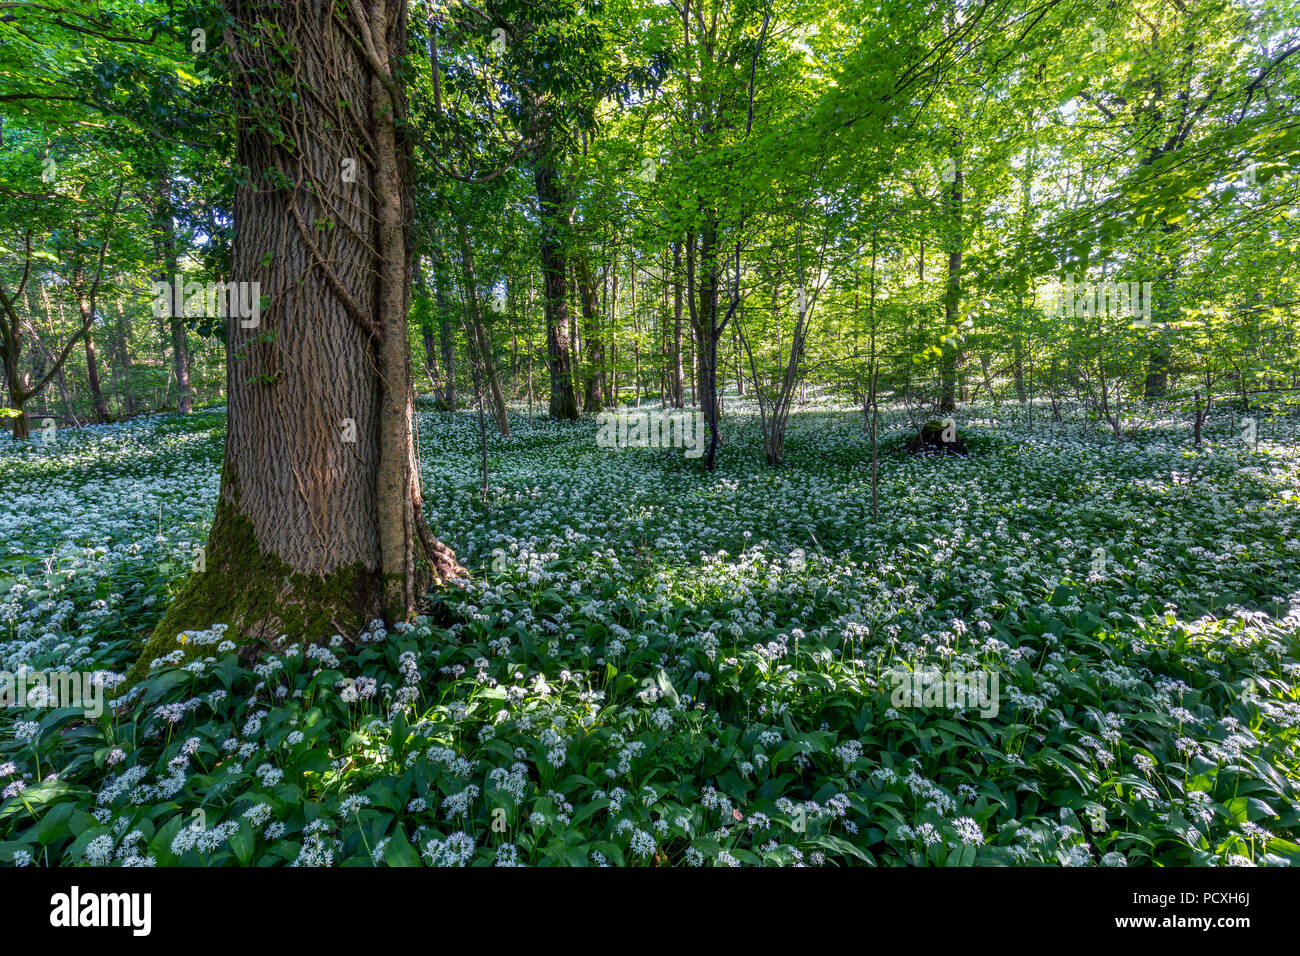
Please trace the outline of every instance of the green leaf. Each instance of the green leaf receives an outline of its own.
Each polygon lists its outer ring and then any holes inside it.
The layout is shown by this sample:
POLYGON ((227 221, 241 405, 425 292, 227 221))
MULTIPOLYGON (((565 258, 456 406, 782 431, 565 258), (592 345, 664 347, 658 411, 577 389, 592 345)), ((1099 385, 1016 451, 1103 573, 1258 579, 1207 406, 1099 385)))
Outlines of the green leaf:
POLYGON ((229 845, 242 866, 249 866, 253 858, 255 837, 251 827, 245 822, 241 822, 240 827, 229 837, 229 845))
POLYGON ((415 849, 408 841, 404 830, 399 827, 385 847, 384 857, 389 866, 402 867, 419 867, 424 865, 415 849))

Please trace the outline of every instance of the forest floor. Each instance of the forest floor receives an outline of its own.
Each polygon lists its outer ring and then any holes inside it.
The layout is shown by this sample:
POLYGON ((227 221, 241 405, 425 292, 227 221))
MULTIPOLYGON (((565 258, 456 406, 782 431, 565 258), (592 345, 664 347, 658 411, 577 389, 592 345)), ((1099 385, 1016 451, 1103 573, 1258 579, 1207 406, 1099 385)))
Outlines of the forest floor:
MULTIPOLYGON (((1300 864, 1300 428, 1292 421, 1246 446, 1229 418, 1213 421, 1198 452, 1185 425, 1154 421, 1123 443, 1073 422, 1048 428, 1041 408, 1032 433, 1015 406, 965 408, 958 415, 969 456, 910 456, 900 413, 883 415, 878 522, 872 519, 869 443, 852 409, 795 413, 781 468, 763 465, 757 419, 729 412, 715 474, 677 449, 598 448, 594 420, 565 425, 513 416, 513 439, 489 438, 489 500, 482 501, 477 417, 421 412, 420 445, 432 528, 474 573, 470 582, 437 595, 429 618, 387 633, 376 624, 356 642, 293 634, 283 650, 242 667, 219 628, 185 636, 211 653, 181 669, 161 665, 120 710, 89 721, 74 709, 8 708, 0 712, 0 863, 592 864, 1300 864), (954 688, 978 676, 989 698, 955 700, 954 688)), ((0 671, 126 670, 203 542, 218 486, 224 419, 221 409, 71 430, 0 448, 0 671)))

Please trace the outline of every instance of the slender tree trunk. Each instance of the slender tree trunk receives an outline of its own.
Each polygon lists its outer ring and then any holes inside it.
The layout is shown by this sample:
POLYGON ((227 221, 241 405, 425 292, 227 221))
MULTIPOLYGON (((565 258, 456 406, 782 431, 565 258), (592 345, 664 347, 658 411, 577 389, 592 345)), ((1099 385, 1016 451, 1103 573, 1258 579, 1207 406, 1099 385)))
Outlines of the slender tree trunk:
POLYGON ((441 379, 441 371, 433 328, 433 317, 430 313, 431 303, 431 289, 418 255, 413 261, 413 287, 418 298, 413 302, 413 312, 418 318, 418 327, 424 354, 424 363, 432 394, 440 403, 443 390, 441 379))
MULTIPOLYGON (((948 274, 944 301, 945 325, 949 330, 958 326, 961 295, 961 275, 963 244, 963 171, 961 159, 961 133, 954 135, 953 157, 953 180, 947 192, 948 208, 947 224, 948 274)), ((941 411, 951 411, 956 409, 959 350, 955 342, 948 342, 943 347, 941 375, 942 384, 939 406, 941 411)))
POLYGON ((79 265, 74 272, 73 285, 77 292, 77 300, 84 330, 83 343, 87 367, 87 375, 96 421, 100 423, 108 422, 110 417, 99 379, 97 356, 93 335, 93 324, 96 306, 84 293, 84 275, 79 265))
POLYGON ((667 257, 665 252, 662 275, 663 281, 660 286, 660 307, 657 326, 659 362, 658 375, 661 408, 667 408, 669 391, 668 382, 668 362, 669 350, 668 327, 668 294, 667 271, 667 257))
POLYGON ((539 149, 535 174, 535 186, 542 217, 540 252, 543 281, 543 298, 547 332, 547 350, 550 379, 550 398, 549 415, 554 419, 571 420, 579 418, 570 357, 569 322, 566 288, 567 267, 561 234, 564 204, 557 171, 553 161, 544 149, 539 149))
MULTIPOLYGON (((160 282, 182 281, 178 275, 178 263, 174 221, 171 207, 170 176, 165 170, 159 177, 157 203, 161 273, 160 282)), ((182 310, 178 302, 169 319, 169 329, 171 338, 173 371, 178 385, 177 409, 180 414, 190 414, 192 410, 187 335, 182 310)))
POLYGON ((745 381, 741 357, 741 348, 739 338, 739 324, 740 316, 737 314, 736 324, 733 328, 733 352, 738 393, 738 397, 743 399, 745 396, 745 381))
POLYGON ((681 408, 684 404, 683 344, 683 301, 681 276, 682 260, 682 242, 678 240, 673 243, 673 271, 674 317, 672 349, 672 401, 676 407, 681 408))
POLYGON ((442 267, 443 255, 441 248, 435 244, 432 255, 434 267, 433 283, 435 304, 439 317, 439 344, 442 358, 444 389, 442 397, 448 412, 456 412, 457 398, 455 374, 455 338, 445 284, 445 273, 442 267))
POLYGON ((691 407, 699 408, 699 394, 698 383, 696 375, 697 371, 695 356, 697 349, 694 335, 692 332, 688 357, 689 363, 690 375, 691 407))
POLYGON ((189 415, 192 411, 192 393, 189 370, 190 362, 188 352, 187 335, 183 317, 173 316, 170 321, 170 326, 175 374, 178 386, 178 413, 189 415))
POLYGON ((605 383, 606 404, 611 407, 618 404, 619 392, 619 379, 618 372, 619 350, 617 336, 620 311, 621 288, 617 251, 614 258, 614 267, 610 278, 608 319, 609 336, 606 348, 607 358, 605 364, 607 372, 605 383))
POLYGON ((484 388, 490 398, 500 434, 507 438, 511 436, 507 408, 501 387, 490 336, 482 315, 476 282, 472 250, 464 222, 459 225, 466 290, 467 324, 467 336, 472 351, 476 356, 484 388))
POLYGON ((594 413, 601 411, 604 390, 603 373, 604 354, 597 313, 596 292, 590 267, 585 257, 580 256, 576 258, 575 268, 583 318, 583 332, 585 344, 584 397, 583 412, 594 413))
MULTIPOLYGON (((633 343, 634 357, 634 403, 637 408, 641 406, 641 364, 639 342, 640 334, 639 320, 633 305, 632 317, 633 315, 634 335, 633 343)), ((635 300, 635 286, 633 286, 633 300, 635 300)))
POLYGON ((119 387, 122 393, 123 410, 126 415, 135 415, 136 405, 131 381, 132 373, 132 362, 130 352, 130 321, 122 304, 119 300, 117 309, 118 313, 118 321, 116 347, 118 361, 117 366, 119 374, 119 387))
POLYGON ((872 500, 873 522, 878 522, 879 518, 878 493, 878 425, 879 415, 877 390, 878 372, 878 365, 874 357, 872 363, 870 391, 869 400, 872 412, 871 417, 871 433, 872 467, 871 477, 872 487, 872 500))
MULTIPOLYGON (((61 402, 66 420, 75 427, 80 425, 68 387, 65 367, 61 364, 57 366, 54 378, 60 394, 61 402)), ((51 301, 46 285, 41 285, 41 300, 46 319, 51 335, 51 341, 58 342, 59 333, 55 326, 51 301)), ((32 339, 38 349, 43 350, 49 362, 57 363, 57 356, 53 350, 45 346, 33 324, 32 339)))
MULTIPOLYGON (((533 373, 534 351, 533 342, 530 330, 526 336, 528 365, 527 374, 527 387, 528 421, 530 426, 532 425, 533 385, 533 373)), ((532 326, 533 280, 533 272, 530 267, 527 304, 525 310, 525 328, 531 330, 532 326)))
POLYGON ((869 315, 870 334, 869 353, 870 382, 867 401, 871 409, 870 429, 872 458, 871 471, 873 523, 879 521, 878 495, 878 372, 876 302, 877 291, 878 231, 872 231, 872 253, 870 282, 869 315))
POLYGON ((110 421, 110 416, 99 378, 97 356, 92 330, 87 332, 84 338, 84 347, 87 366, 88 384, 92 399, 97 421, 101 423, 110 421))
MULTIPOLYGON (((1015 334, 1014 357, 1014 382, 1018 402, 1022 405, 1026 404, 1027 398, 1024 374, 1024 351, 1018 330, 1015 334)), ((1023 297, 1018 294, 1017 299, 1017 317, 1023 317, 1023 297)))
POLYGON ((617 404, 618 396, 617 392, 618 384, 617 370, 618 350, 616 336, 618 328, 621 288, 618 256, 617 249, 614 258, 614 265, 610 279, 609 307, 607 311, 609 332, 606 367, 608 372, 605 378, 606 405, 613 406, 617 404))
POLYGON ((697 334, 700 344, 697 357, 698 367, 700 404, 709 430, 709 441, 704 460, 705 470, 713 471, 716 461, 716 452, 720 439, 717 385, 718 303, 717 232, 716 222, 710 219, 702 232, 700 246, 699 304, 696 312, 697 334))
POLYGON ((431 390, 436 400, 440 403, 444 388, 441 378, 441 368, 438 356, 435 336, 432 330, 428 328, 421 328, 421 336, 424 352, 426 370, 430 383, 431 390))
POLYGON ((581 363, 583 350, 585 346, 579 321, 580 308, 577 287, 576 270, 570 261, 568 279, 568 314, 570 319, 569 332, 570 351, 569 355, 575 401, 581 393, 581 363))

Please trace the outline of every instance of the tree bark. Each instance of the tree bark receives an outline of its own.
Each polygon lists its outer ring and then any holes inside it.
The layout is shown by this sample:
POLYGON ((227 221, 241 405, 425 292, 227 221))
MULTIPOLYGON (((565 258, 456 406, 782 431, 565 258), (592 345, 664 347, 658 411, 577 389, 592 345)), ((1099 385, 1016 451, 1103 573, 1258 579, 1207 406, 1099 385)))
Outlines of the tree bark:
MULTIPOLYGON (((158 242, 160 270, 159 281, 169 283, 181 280, 178 276, 178 259, 173 216, 171 208, 170 177, 165 169, 158 178, 157 213, 158 242)), ((178 385, 177 409, 180 414, 190 414, 192 410, 187 336, 183 313, 178 302, 169 319, 169 330, 171 338, 173 371, 178 385)), ((178 298, 183 289, 177 292, 178 298)))
POLYGON ((441 248, 435 244, 432 255, 434 268, 433 283, 435 304, 439 317, 439 345, 442 357, 445 390, 442 396, 447 411, 455 412, 457 405, 457 396, 455 374, 455 341, 445 283, 445 274, 442 267, 443 257, 441 248))
POLYGON ((564 204, 557 171, 552 159, 544 149, 539 149, 535 174, 535 187, 541 209, 542 227, 540 254, 543 279, 543 299, 547 330, 548 366, 550 374, 550 416, 555 419, 576 420, 579 416, 570 360, 569 322, 566 288, 567 265, 561 233, 564 217, 564 204))
POLYGON ((682 264, 682 244, 680 240, 673 242, 673 271, 674 317, 672 349, 672 362, 671 395, 673 404, 681 409, 684 404, 684 383, 682 349, 683 343, 683 307, 682 284, 680 275, 682 264))
POLYGON ((604 351, 597 311, 596 295, 593 276, 585 256, 577 256, 576 269, 582 311, 585 348, 584 393, 583 412, 598 413, 602 408, 605 389, 604 362, 604 351))
POLYGON ((419 332, 423 349, 425 367, 435 401, 441 402, 444 390, 441 373, 441 368, 434 331, 434 317, 431 313, 432 303, 432 290, 418 255, 413 262, 413 286, 418 297, 413 301, 412 310, 417 317, 419 332))
POLYGON ((486 390, 492 401, 494 414, 500 434, 507 438, 511 435, 507 409, 501 387, 490 337, 483 318, 477 288, 472 249, 464 222, 459 225, 466 290, 466 321, 467 339, 471 353, 475 357, 486 390))
MULTIPOLYGON (((6 342, 3 350, 5 381, 9 396, 9 404, 18 414, 12 420, 12 439, 17 440, 30 438, 29 420, 24 406, 31 394, 29 390, 30 385, 25 374, 19 370, 19 351, 22 341, 15 339, 12 343, 6 342)), ((7 327, 0 324, 0 331, 6 331, 7 327)))
POLYGON ((225 623, 233 640, 326 639, 336 632, 351 636, 379 616, 389 624, 411 619, 428 587, 463 572, 449 548, 434 539, 425 522, 413 437, 413 408, 407 326, 411 261, 409 151, 395 123, 406 107, 395 77, 406 39, 405 0, 355 0, 349 8, 298 0, 272 5, 244 0, 225 0, 236 112, 236 164, 248 172, 235 191, 231 279, 260 283, 263 305, 258 326, 245 327, 239 315, 228 318, 228 422, 221 487, 206 550, 206 569, 193 574, 158 626, 125 686, 146 675, 151 659, 177 649, 177 632, 225 623), (294 73, 285 72, 276 37, 294 36, 294 73), (353 161, 354 181, 344 180, 345 159, 353 161))
MULTIPOLYGON (((959 324, 959 312, 961 296, 961 275, 963 244, 963 172, 961 158, 961 133, 954 135, 952 154, 953 180, 948 191, 948 234, 945 238, 948 249, 948 273, 944 300, 945 322, 946 329, 955 329, 959 324)), ((941 392, 939 405, 940 411, 953 411, 956 407, 958 368, 960 360, 958 345, 955 341, 944 344, 941 365, 941 392)), ((960 335, 960 329, 949 334, 960 335)))
POLYGON ((84 349, 87 366, 88 384, 92 399, 97 423, 104 423, 110 421, 110 416, 99 378, 97 356, 92 333, 89 329, 84 337, 84 349))
MULTIPOLYGON (((118 322, 116 342, 117 360, 118 358, 119 387, 122 391, 122 407, 125 415, 132 416, 136 413, 136 405, 131 381, 132 373, 132 362, 130 352, 130 321, 120 300, 118 306, 118 322)), ((61 386, 63 385, 62 370, 57 377, 61 386)))

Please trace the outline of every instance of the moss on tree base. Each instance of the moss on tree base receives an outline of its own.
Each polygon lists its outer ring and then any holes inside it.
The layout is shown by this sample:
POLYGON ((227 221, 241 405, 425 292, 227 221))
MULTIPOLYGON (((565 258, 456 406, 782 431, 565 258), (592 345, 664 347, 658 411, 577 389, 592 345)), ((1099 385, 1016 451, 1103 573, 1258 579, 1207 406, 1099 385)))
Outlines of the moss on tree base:
POLYGON ((256 540, 252 522, 223 499, 219 500, 205 551, 207 558, 206 569, 193 572, 152 633, 118 693, 123 693, 149 675, 151 662, 180 649, 183 661, 212 653, 212 648, 177 639, 189 632, 205 631, 220 623, 227 626, 225 637, 238 645, 271 643, 282 634, 292 639, 322 640, 335 633, 352 635, 360 632, 371 619, 382 615, 382 587, 379 572, 357 564, 318 575, 297 573, 276 556, 263 553, 256 540))

